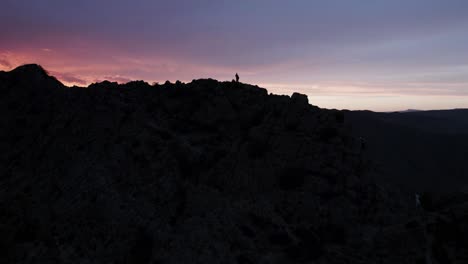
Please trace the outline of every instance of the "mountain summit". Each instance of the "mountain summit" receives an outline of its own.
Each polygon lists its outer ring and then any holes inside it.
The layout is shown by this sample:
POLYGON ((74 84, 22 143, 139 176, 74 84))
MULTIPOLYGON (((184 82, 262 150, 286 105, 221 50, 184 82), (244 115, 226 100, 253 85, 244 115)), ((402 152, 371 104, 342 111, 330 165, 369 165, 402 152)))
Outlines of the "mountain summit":
POLYGON ((54 77, 49 75, 47 71, 41 66, 37 64, 27 64, 18 67, 13 70, 9 72, 3 72, 3 84, 9 83, 13 86, 21 87, 24 89, 35 87, 42 90, 46 90, 50 88, 56 90, 58 88, 65 87, 54 77))

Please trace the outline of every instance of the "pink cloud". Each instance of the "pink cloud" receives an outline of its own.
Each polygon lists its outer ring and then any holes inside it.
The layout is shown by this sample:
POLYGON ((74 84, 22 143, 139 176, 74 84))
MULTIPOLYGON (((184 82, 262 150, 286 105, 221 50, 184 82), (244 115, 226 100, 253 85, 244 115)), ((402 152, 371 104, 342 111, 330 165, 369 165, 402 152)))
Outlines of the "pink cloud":
POLYGON ((13 65, 9 62, 10 61, 4 58, 0 58, 0 66, 4 67, 5 68, 10 69, 12 66, 13 65))
POLYGON ((132 79, 122 76, 105 76, 104 79, 105 80, 113 82, 122 83, 127 83, 131 81, 132 81, 132 79))
POLYGON ((51 76, 52 75, 62 82, 67 85, 79 85, 86 86, 88 82, 85 80, 75 76, 73 74, 56 72, 51 72, 51 76))

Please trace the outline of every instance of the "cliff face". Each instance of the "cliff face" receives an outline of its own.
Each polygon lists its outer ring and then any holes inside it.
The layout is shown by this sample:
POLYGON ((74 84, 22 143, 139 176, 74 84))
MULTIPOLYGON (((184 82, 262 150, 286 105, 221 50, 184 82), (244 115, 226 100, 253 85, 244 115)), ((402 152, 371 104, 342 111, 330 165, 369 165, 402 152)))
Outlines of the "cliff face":
MULTIPOLYGON (((443 213, 434 211, 429 215, 399 194, 384 190, 374 184, 362 156, 360 143, 352 137, 343 122, 343 112, 320 109, 309 104, 305 95, 282 96, 270 95, 264 89, 240 83, 196 80, 188 84, 177 83, 151 86, 143 82, 133 82, 123 85, 107 82, 92 85, 86 89, 65 87, 36 65, 27 65, 8 73, 0 72, 0 253, 6 262, 36 263, 41 262, 140 263, 380 263, 423 263, 427 258, 442 263, 439 258, 464 259, 463 246, 467 236, 450 246, 447 238, 434 239, 428 225, 438 223, 443 226, 449 222, 431 221, 443 213), (436 240, 443 245, 436 255, 432 248, 436 240)), ((461 212, 457 220, 467 216, 461 212)), ((466 232, 460 224, 461 233, 466 232)))

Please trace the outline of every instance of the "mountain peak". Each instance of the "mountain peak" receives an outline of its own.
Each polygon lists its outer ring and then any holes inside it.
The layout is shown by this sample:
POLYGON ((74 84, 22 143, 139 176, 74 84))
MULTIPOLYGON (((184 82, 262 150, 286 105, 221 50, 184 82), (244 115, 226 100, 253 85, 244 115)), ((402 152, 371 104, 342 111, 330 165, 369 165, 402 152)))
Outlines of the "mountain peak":
POLYGON ((12 81, 21 83, 29 85, 33 84, 36 85, 47 86, 51 85, 56 86, 63 86, 56 78, 52 76, 41 66, 37 64, 26 64, 18 67, 6 73, 12 81))
POLYGON ((49 75, 45 69, 41 66, 37 64, 26 64, 19 66, 10 72, 15 73, 30 73, 39 74, 47 76, 49 76, 49 75))

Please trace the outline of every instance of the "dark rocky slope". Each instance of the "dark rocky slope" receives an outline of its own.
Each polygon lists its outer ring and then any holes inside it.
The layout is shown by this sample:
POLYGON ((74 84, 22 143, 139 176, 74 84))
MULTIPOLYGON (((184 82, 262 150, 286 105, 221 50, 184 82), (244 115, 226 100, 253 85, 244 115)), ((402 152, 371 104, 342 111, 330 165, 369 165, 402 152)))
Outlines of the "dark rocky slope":
POLYGON ((26 65, 9 72, 0 72, 0 257, 3 263, 358 263, 467 263, 467 208, 464 197, 423 197, 427 211, 415 207, 414 201, 398 193, 385 190, 374 184, 359 145, 343 123, 343 112, 325 110, 309 105, 306 97, 296 93, 292 97, 271 95, 264 89, 244 84, 209 80, 151 86, 143 82, 133 82, 123 85, 107 82, 92 85, 86 89, 65 87, 36 65, 26 65))
POLYGON ((377 180, 382 183, 393 183, 410 192, 422 192, 426 191, 441 192, 468 191, 468 110, 458 109, 456 110, 408 112, 404 113, 379 113, 367 111, 349 111, 345 113, 346 122, 353 127, 352 132, 356 137, 364 137, 368 143, 366 154, 368 158, 372 158, 376 168, 379 172, 377 180))

